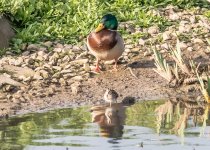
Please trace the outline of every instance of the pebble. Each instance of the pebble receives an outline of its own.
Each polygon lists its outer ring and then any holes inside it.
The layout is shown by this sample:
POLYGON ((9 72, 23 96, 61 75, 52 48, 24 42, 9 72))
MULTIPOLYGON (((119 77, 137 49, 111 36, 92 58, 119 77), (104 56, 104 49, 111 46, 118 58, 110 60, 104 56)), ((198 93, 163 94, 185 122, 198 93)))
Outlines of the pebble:
POLYGON ((42 44, 47 47, 47 48, 52 47, 53 43, 54 42, 48 41, 42 44))
POLYGON ((194 38, 192 39, 193 43, 202 44, 204 43, 202 39, 196 38, 194 38))
POLYGON ((27 50, 30 51, 37 51, 39 48, 39 46, 35 44, 30 44, 29 46, 28 44, 27 50))
POLYGON ((194 50, 193 47, 188 47, 187 50, 188 51, 192 52, 194 50))
POLYGON ((40 74, 39 72, 36 72, 33 77, 33 79, 40 80, 44 79, 43 78, 40 74))
POLYGON ((169 19, 173 21, 179 20, 180 18, 178 14, 173 12, 174 13, 172 13, 169 15, 169 19))
POLYGON ((129 49, 133 48, 133 45, 129 44, 126 44, 125 47, 125 49, 129 49))
POLYGON ((83 64, 88 62, 88 59, 78 59, 73 61, 72 60, 71 64, 76 63, 82 65, 83 65, 83 64))
POLYGON ((148 28, 148 33, 151 35, 158 34, 159 33, 159 29, 158 26, 153 26, 148 28))
POLYGON ((151 56, 152 54, 152 52, 150 52, 146 51, 146 53, 145 51, 143 55, 146 56, 151 56))
POLYGON ((188 47, 186 43, 182 42, 180 42, 179 45, 181 50, 184 50, 188 47))
POLYGON ((167 31, 162 34, 163 41, 170 40, 171 38, 171 32, 169 31, 167 31))
POLYGON ((71 78, 71 80, 78 81, 84 80, 83 79, 83 77, 81 76, 75 76, 71 78))
POLYGON ((81 93, 81 87, 79 82, 74 82, 76 83, 71 84, 71 88, 72 94, 77 95, 80 91, 81 93))
POLYGON ((141 45, 144 46, 145 44, 145 40, 144 40, 140 38, 138 42, 140 46, 141 45))

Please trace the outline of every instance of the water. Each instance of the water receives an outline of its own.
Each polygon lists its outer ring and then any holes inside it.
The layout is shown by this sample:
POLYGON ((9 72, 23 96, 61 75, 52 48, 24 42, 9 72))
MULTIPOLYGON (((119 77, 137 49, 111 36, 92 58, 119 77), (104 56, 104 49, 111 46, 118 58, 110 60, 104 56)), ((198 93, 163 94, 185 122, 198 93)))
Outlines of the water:
POLYGON ((141 149, 148 150, 167 150, 169 149, 174 150, 178 149, 187 150, 205 150, 210 148, 210 125, 208 107, 196 106, 190 106, 197 109, 191 109, 189 105, 179 104, 174 105, 168 101, 149 101, 132 105, 128 107, 121 104, 112 105, 112 107, 104 106, 85 107, 74 109, 63 109, 41 113, 30 114, 22 116, 13 117, 6 120, 0 120, 0 149, 3 150, 71 150, 105 150, 109 149, 116 150, 129 150, 127 149, 137 150, 141 149))

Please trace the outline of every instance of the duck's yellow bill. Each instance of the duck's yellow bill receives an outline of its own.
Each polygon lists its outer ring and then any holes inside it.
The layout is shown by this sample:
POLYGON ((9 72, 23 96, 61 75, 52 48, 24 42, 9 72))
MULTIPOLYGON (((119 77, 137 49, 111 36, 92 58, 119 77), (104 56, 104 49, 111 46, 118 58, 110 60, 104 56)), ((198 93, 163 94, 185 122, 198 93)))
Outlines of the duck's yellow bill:
POLYGON ((99 32, 100 31, 105 28, 104 27, 104 26, 101 22, 95 30, 95 32, 99 32))

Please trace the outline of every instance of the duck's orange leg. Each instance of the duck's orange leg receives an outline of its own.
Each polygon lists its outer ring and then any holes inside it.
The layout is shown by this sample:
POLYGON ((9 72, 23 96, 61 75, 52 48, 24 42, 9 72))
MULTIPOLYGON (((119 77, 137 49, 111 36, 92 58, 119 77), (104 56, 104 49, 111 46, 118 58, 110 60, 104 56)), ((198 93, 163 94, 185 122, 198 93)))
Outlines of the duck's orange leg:
POLYGON ((115 59, 115 63, 113 67, 113 70, 116 71, 118 70, 118 66, 117 65, 118 59, 115 59))
POLYGON ((97 58, 95 71, 98 72, 100 72, 101 71, 99 65, 100 60, 97 58))

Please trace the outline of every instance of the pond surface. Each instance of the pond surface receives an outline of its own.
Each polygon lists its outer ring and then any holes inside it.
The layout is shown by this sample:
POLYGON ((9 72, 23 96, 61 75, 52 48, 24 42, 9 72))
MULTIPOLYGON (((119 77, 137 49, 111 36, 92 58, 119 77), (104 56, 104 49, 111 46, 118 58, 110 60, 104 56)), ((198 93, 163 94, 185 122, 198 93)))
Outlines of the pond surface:
POLYGON ((210 125, 208 107, 204 107, 200 105, 188 105, 178 103, 174 104, 169 101, 148 101, 135 104, 129 107, 122 104, 115 104, 111 106, 101 106, 85 107, 74 109, 61 109, 44 113, 37 113, 0 120, 0 150, 66 150, 105 150, 109 149, 118 150, 129 150, 127 149, 137 150, 141 149, 148 150, 169 150, 167 149, 175 150, 180 149, 185 150, 203 150, 210 149, 210 125))

